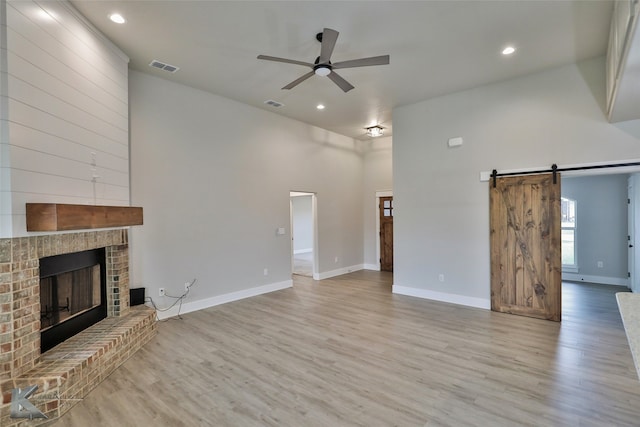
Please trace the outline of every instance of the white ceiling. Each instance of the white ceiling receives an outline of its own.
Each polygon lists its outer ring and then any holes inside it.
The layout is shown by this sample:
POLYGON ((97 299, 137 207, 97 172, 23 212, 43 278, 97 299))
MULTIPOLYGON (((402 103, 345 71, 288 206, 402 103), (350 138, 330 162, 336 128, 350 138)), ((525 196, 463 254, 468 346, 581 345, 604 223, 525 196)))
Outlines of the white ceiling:
POLYGON ((347 1, 154 1, 148 0, 120 1, 72 0, 73 5, 131 58, 130 68, 204 90, 348 136, 365 140, 364 127, 377 123, 387 128, 385 135, 391 134, 393 108, 445 94, 515 77, 605 54, 612 8, 612 1, 524 1, 347 1), (260 53, 313 63, 321 48, 314 36, 327 26, 340 32, 331 62, 390 54, 390 65, 339 70, 341 75, 356 87, 346 94, 326 77, 313 76, 292 90, 280 89, 310 70, 302 66, 256 60, 260 53), (175 75, 153 69, 147 65, 154 59, 181 67, 175 75), (107 17, 114 12, 120 12, 128 21, 122 25, 114 24, 107 17), (501 50, 511 43, 518 51, 508 58, 500 54, 501 50), (267 106, 263 102, 270 99, 286 104, 279 108, 267 106), (318 102, 327 106, 322 112, 316 109, 318 102))

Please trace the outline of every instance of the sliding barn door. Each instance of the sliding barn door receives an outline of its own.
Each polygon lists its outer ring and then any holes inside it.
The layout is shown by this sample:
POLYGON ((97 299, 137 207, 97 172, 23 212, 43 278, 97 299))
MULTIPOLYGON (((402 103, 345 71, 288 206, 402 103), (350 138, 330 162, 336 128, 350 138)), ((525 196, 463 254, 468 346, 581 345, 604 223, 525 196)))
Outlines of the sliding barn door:
POLYGON ((491 261, 491 309, 495 311, 556 321, 561 320, 561 265, 560 180, 559 174, 554 185, 552 174, 535 175, 498 178, 495 188, 491 179, 490 184, 490 239, 491 261))

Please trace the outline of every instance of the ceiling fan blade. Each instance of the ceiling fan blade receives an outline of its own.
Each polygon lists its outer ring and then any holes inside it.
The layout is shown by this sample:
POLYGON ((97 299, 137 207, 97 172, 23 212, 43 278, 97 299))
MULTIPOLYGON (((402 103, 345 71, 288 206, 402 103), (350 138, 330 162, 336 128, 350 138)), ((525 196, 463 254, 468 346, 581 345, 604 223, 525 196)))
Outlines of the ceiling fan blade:
POLYGON ((352 89, 354 89, 354 86, 353 86, 343 78, 334 72, 332 71, 327 77, 330 79, 337 85, 345 92, 347 92, 352 89))
POLYGON ((289 63, 298 65, 305 66, 312 68, 314 67, 314 64, 309 63, 305 62, 288 59, 270 56, 263 55, 259 55, 258 54, 257 59, 272 61, 278 62, 289 63))
POLYGON ((310 72, 305 74, 282 88, 283 89, 291 89, 299 84, 305 80, 309 78, 315 74, 314 71, 310 71, 310 72))
POLYGON ((329 61, 335 46, 339 32, 329 28, 325 28, 322 34, 322 38, 321 51, 319 59, 319 63, 328 63, 329 61))
POLYGON ((389 64, 390 60, 390 55, 384 55, 380 56, 359 59, 353 60, 344 61, 332 64, 332 69, 339 69, 359 67, 379 65, 385 65, 389 64))

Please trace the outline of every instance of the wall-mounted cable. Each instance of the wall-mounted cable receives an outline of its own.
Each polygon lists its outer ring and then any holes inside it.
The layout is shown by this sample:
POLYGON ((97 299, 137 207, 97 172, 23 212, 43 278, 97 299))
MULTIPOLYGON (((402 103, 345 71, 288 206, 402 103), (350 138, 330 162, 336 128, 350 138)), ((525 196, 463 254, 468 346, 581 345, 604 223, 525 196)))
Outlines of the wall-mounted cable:
MULTIPOLYGON (((183 301, 189 293, 191 288, 196 282, 196 277, 192 281, 185 285, 185 290, 183 294, 179 296, 173 296, 165 293, 165 297, 171 298, 175 300, 171 305, 165 308, 159 308, 156 304, 151 297, 146 297, 145 300, 146 303, 150 303, 153 308, 158 312, 165 312, 170 310, 178 304, 178 312, 176 316, 178 319, 183 320, 180 313, 183 301)), ((162 320, 158 317, 156 312, 156 321, 162 322, 174 319, 174 317, 162 320)))

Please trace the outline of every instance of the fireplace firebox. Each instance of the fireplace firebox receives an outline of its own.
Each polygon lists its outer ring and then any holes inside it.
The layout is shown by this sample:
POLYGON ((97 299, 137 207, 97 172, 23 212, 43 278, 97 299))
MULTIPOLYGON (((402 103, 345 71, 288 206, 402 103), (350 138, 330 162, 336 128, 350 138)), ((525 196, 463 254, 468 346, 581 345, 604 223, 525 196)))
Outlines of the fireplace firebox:
POLYGON ((40 300, 41 352, 43 353, 88 327, 107 317, 105 249, 92 250, 40 258, 40 300))

